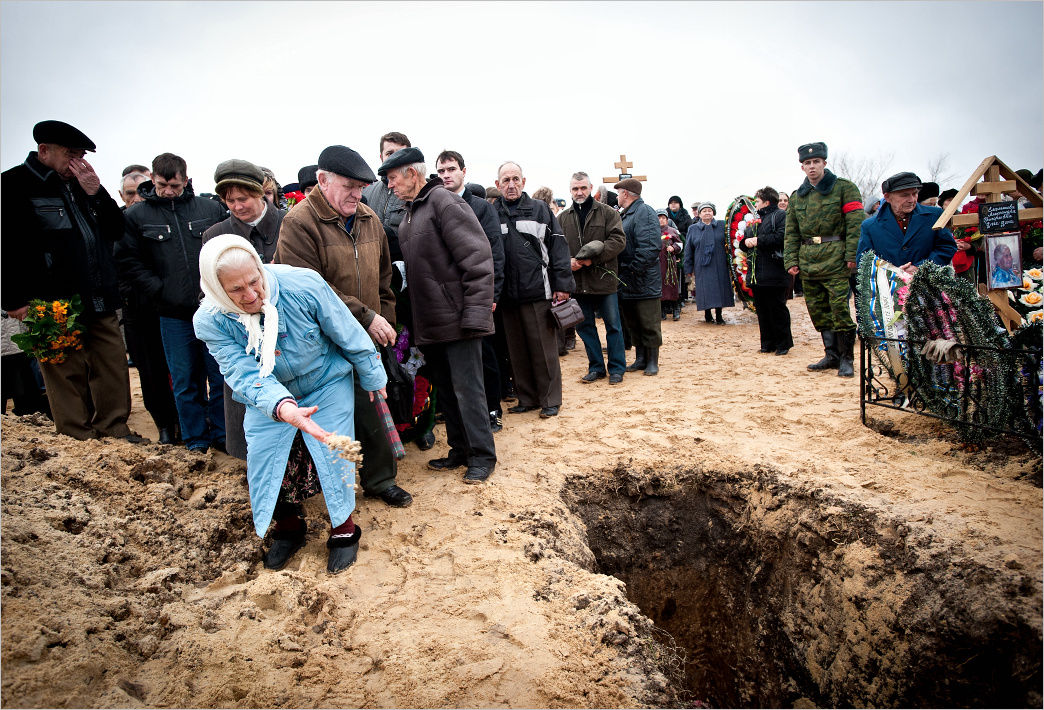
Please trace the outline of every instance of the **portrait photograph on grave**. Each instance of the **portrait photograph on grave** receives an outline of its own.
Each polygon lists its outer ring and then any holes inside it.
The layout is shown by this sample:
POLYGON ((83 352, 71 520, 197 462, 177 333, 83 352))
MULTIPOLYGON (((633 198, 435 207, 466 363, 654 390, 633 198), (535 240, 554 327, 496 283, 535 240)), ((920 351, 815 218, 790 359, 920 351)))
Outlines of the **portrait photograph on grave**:
POLYGON ((1021 288, 1023 282, 1021 272, 1021 236, 1019 231, 986 236, 986 251, 988 286, 990 290, 998 289, 1021 288))

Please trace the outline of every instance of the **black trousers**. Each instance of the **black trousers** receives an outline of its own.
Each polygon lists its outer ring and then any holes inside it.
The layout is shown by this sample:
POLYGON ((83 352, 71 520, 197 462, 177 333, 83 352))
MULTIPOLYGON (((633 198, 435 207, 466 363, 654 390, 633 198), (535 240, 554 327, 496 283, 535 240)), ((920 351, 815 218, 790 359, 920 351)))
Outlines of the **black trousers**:
POLYGON ((465 340, 420 346, 426 360, 430 365, 445 415, 447 439, 450 449, 447 457, 458 460, 465 459, 468 466, 490 467, 497 462, 494 439, 490 424, 488 406, 483 382, 482 339, 472 338, 465 340))
POLYGON ((487 407, 490 412, 501 410, 501 377, 495 341, 496 335, 483 336, 481 349, 483 372, 484 388, 487 407))
POLYGON ((623 326, 632 344, 638 346, 658 348, 662 345, 660 302, 660 298, 646 299, 626 299, 620 298, 619 303, 623 326))
POLYGON ((122 310, 124 333, 127 347, 139 376, 144 406, 153 418, 157 429, 174 429, 178 423, 178 416, 171 384, 170 375, 160 332, 159 316, 153 312, 128 306, 122 310))
POLYGON ((354 414, 355 437, 360 443, 364 462, 359 468, 359 476, 364 492, 372 494, 379 494, 395 484, 397 473, 397 463, 375 405, 369 398, 369 393, 363 389, 356 378, 354 390, 355 401, 354 414))
POLYGON ((761 345, 763 349, 781 350, 793 348, 793 340, 791 330, 791 317, 786 303, 790 286, 752 286, 754 304, 759 325, 761 345))

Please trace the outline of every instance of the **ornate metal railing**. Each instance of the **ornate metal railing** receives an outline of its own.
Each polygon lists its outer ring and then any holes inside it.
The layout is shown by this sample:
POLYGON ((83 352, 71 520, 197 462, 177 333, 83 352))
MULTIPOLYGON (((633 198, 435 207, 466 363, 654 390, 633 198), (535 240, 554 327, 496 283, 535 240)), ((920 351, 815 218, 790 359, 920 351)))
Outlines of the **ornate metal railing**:
POLYGON ((926 342, 911 340, 878 337, 860 338, 860 407, 862 424, 866 425, 866 405, 913 413, 1000 434, 1009 434, 1022 437, 1034 436, 1024 421, 1025 412, 1021 402, 1011 408, 1011 414, 999 426, 995 418, 989 418, 985 393, 972 379, 973 370, 987 363, 995 363, 999 355, 1041 358, 1041 349, 1021 350, 960 344, 955 350, 956 364, 964 366, 953 368, 959 374, 944 388, 933 382, 920 382, 901 371, 895 378, 874 351, 888 342, 904 348, 911 354, 918 352, 926 342))

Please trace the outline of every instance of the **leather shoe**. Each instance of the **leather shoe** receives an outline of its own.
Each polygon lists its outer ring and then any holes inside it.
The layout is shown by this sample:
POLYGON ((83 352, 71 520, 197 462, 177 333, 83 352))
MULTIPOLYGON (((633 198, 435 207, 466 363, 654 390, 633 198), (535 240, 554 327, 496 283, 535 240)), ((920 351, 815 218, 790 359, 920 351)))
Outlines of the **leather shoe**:
POLYGON ((518 405, 508 409, 508 412, 515 414, 525 413, 531 411, 538 409, 538 406, 518 405))
POLYGON ((778 356, 783 356, 788 354, 790 350, 789 348, 785 348, 778 350, 774 353, 778 356))
POLYGON ((554 406, 541 409, 540 414, 540 418, 548 418, 553 417, 558 415, 559 411, 559 407, 554 406))
POLYGON ((262 558, 264 567, 271 570, 281 570, 288 562, 295 553, 305 545, 305 533, 306 529, 303 524, 298 530, 287 532, 274 531, 272 545, 262 558))
POLYGON ((403 508, 409 507, 412 503, 413 499, 411 495, 399 486, 393 485, 378 493, 363 492, 365 497, 380 497, 388 506, 403 508))
POLYGON ((429 460, 427 468, 438 471, 450 470, 466 466, 467 464, 466 460, 448 457, 429 460))
POLYGON ((509 387, 502 395, 502 401, 517 401, 517 396, 513 387, 509 387))
POLYGON ((582 382, 589 383, 596 381, 596 380, 605 378, 607 376, 605 372, 601 372, 592 370, 580 378, 582 382))
POLYGON ((423 451, 430 450, 435 444, 435 437, 434 432, 430 431, 416 441, 416 443, 418 448, 423 451))
POLYGON ((463 478, 464 483, 471 484, 481 483, 487 480, 493 472, 495 468, 495 464, 488 467, 480 466, 469 466, 463 478))
POLYGON ((490 425, 492 433, 497 433, 503 429, 501 414, 500 410, 490 411, 490 425))
POLYGON ((175 432, 173 428, 160 428, 158 431, 158 443, 164 445, 171 445, 175 444, 176 440, 175 432))
POLYGON ((760 348, 759 353, 765 353, 765 354, 774 352, 774 348, 767 348, 764 347, 760 348))
POLYGON ((623 374, 609 374, 609 384, 613 385, 622 383, 623 378, 623 374))
POLYGON ((330 538, 327 542, 327 547, 329 551, 327 570, 329 574, 336 574, 351 566, 356 560, 362 532, 357 524, 353 535, 347 538, 330 538))

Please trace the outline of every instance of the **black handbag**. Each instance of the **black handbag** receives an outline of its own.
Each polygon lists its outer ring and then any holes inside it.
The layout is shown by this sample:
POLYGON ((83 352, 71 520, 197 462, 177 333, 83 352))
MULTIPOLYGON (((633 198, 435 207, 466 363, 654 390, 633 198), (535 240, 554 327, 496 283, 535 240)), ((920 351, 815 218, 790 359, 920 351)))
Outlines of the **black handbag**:
POLYGON ((388 379, 386 390, 387 395, 386 402, 393 420, 397 424, 412 424, 414 420, 413 412, 414 394, 414 380, 397 360, 394 351, 388 346, 381 346, 381 357, 388 379))
POLYGON ((584 315, 577 301, 573 297, 558 303, 552 303, 549 313, 549 328, 553 330, 572 327, 584 321, 584 315))

